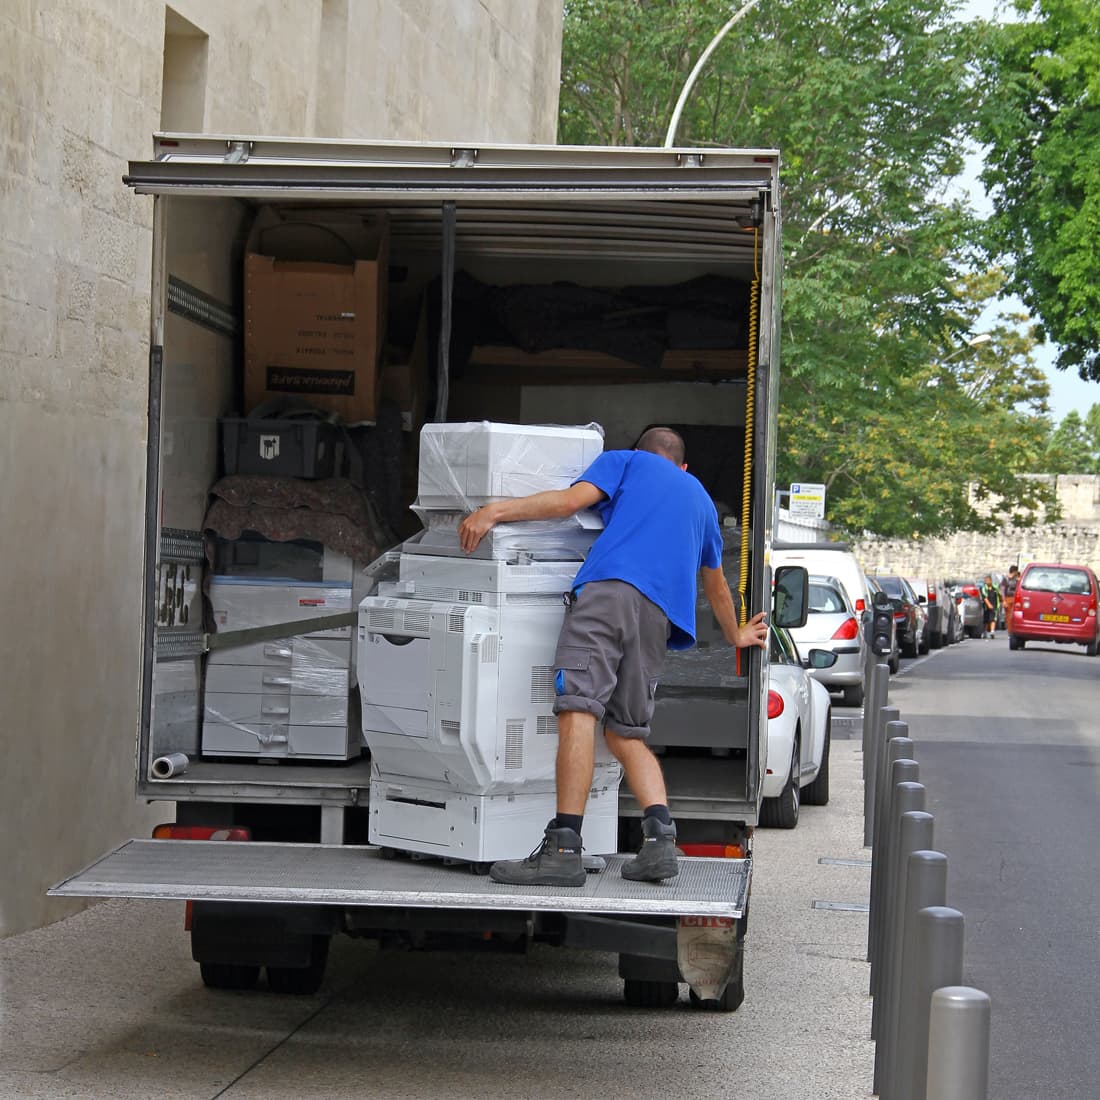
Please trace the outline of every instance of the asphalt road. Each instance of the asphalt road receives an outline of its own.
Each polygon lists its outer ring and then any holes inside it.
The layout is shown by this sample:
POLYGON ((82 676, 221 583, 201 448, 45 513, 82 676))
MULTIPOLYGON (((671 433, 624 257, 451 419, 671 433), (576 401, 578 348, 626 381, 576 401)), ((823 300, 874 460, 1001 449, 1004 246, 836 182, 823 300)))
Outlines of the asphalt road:
POLYGON ((1004 634, 995 640, 975 639, 903 665, 904 675, 891 679, 890 700, 909 724, 927 793, 927 809, 935 815, 935 843, 948 857, 948 903, 966 916, 964 981, 991 994, 992 1003, 990 1096, 1002 1100, 1066 1100, 1100 1095, 1100 1013, 1095 986, 1100 969, 1100 758, 1100 659, 1085 657, 1083 647, 1030 645, 1022 652, 1010 652, 1004 634))

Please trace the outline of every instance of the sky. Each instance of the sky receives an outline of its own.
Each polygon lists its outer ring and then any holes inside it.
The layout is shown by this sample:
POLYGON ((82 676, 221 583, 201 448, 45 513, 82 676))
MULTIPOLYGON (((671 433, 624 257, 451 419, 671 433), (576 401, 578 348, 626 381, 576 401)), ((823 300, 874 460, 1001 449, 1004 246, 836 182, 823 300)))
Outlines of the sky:
MULTIPOLYGON (((1084 417, 1091 405, 1100 402, 1100 383, 1083 381, 1072 368, 1066 372, 1055 368, 1056 348, 1048 344, 1037 348, 1034 353, 1036 362, 1043 368, 1052 388, 1049 403, 1053 418, 1057 423, 1070 411, 1076 410, 1084 417)), ((977 211, 987 211, 989 206, 984 189, 976 176, 981 166, 980 155, 971 159, 966 175, 960 182, 962 189, 969 195, 977 211)), ((965 0, 960 9, 960 18, 998 19, 998 8, 1004 6, 997 0, 965 0)), ((1011 298, 1001 303, 1000 309, 1024 312, 1025 308, 1019 299, 1011 298)))

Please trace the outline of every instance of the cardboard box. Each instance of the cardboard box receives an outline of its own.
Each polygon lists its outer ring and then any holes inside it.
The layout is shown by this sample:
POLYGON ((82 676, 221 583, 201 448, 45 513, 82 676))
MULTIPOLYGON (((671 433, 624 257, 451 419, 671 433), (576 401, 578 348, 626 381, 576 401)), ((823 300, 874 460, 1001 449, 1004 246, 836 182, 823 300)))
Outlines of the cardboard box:
POLYGON ((248 411, 275 397, 293 397, 338 414, 345 423, 375 422, 380 380, 379 362, 385 331, 388 266, 388 225, 384 217, 337 217, 310 210, 281 215, 265 209, 259 214, 249 240, 245 263, 245 404, 248 411))
POLYGON ((429 393, 428 328, 426 308, 422 308, 411 349, 387 349, 387 357, 382 376, 382 397, 395 402, 402 411, 402 426, 405 431, 417 433, 424 424, 429 393))

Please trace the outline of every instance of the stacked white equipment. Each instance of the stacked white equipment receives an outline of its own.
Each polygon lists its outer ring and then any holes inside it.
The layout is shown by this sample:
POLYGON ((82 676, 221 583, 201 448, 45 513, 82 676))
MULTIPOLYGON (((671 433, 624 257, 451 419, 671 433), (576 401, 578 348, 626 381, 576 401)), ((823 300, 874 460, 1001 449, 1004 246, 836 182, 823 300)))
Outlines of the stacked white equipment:
MULTIPOLYGON (((385 581, 359 605, 358 677, 361 693, 364 738, 372 754, 369 841, 386 847, 476 864, 528 855, 555 811, 556 720, 551 710, 555 694, 553 657, 565 609, 563 598, 601 525, 596 517, 502 525, 488 534, 473 556, 461 553, 456 528, 464 515, 487 502, 570 485, 603 450, 599 428, 551 428, 484 423, 428 425, 422 430, 417 510, 426 529, 403 545, 395 580, 385 581)), ((620 769, 598 735, 595 774, 585 813, 584 846, 592 854, 616 851, 620 769)))
MULTIPOLYGON (((215 650, 209 657, 206 671, 202 747, 203 755, 281 760, 324 760, 341 762, 360 755, 359 732, 347 718, 353 632, 345 626, 280 639, 215 650)), ((327 550, 323 552, 323 580, 311 581, 281 577, 218 575, 211 578, 209 592, 216 629, 230 632, 352 610, 352 562, 342 555, 327 550)))

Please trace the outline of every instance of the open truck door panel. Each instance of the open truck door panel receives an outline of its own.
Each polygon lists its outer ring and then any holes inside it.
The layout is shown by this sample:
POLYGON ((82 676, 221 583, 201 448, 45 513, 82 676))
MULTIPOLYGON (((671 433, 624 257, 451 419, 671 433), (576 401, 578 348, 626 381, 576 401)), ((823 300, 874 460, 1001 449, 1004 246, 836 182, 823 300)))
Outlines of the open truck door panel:
MULTIPOLYGON (((625 882, 615 857, 580 890, 518 890, 430 861, 395 860, 365 842, 371 764, 367 755, 337 747, 338 760, 217 756, 200 751, 210 661, 204 593, 211 570, 203 533, 209 490, 223 472, 219 420, 243 405, 244 250, 258 214, 360 218, 388 226, 388 279, 382 300, 390 311, 425 303, 436 419, 603 425, 607 448, 628 448, 646 426, 666 423, 686 435, 689 465, 720 506, 727 577, 749 613, 771 609, 770 546, 777 385, 780 236, 777 152, 766 150, 677 150, 379 144, 158 134, 152 161, 131 163, 126 183, 154 199, 143 666, 137 762, 137 796, 177 805, 175 835, 208 839, 132 840, 51 891, 71 895, 177 898, 193 901, 193 952, 210 986, 248 986, 265 966, 274 988, 319 983, 331 933, 537 938, 616 951, 631 1003, 666 1003, 686 980, 698 1001, 735 1009, 742 996, 741 967, 751 873, 751 833, 758 820, 766 751, 766 652, 729 650, 700 595, 697 649, 669 655, 653 727, 685 856, 672 886, 625 882), (562 284, 591 288, 666 288, 706 279, 729 280, 745 339, 727 347, 682 336, 654 362, 580 348, 522 349, 495 342, 471 348, 456 336, 463 317, 462 279, 493 288, 562 284), (154 762, 177 752, 188 757, 185 771, 166 775, 154 762)), ((620 851, 635 846, 641 811, 624 788, 620 801, 620 851)))

